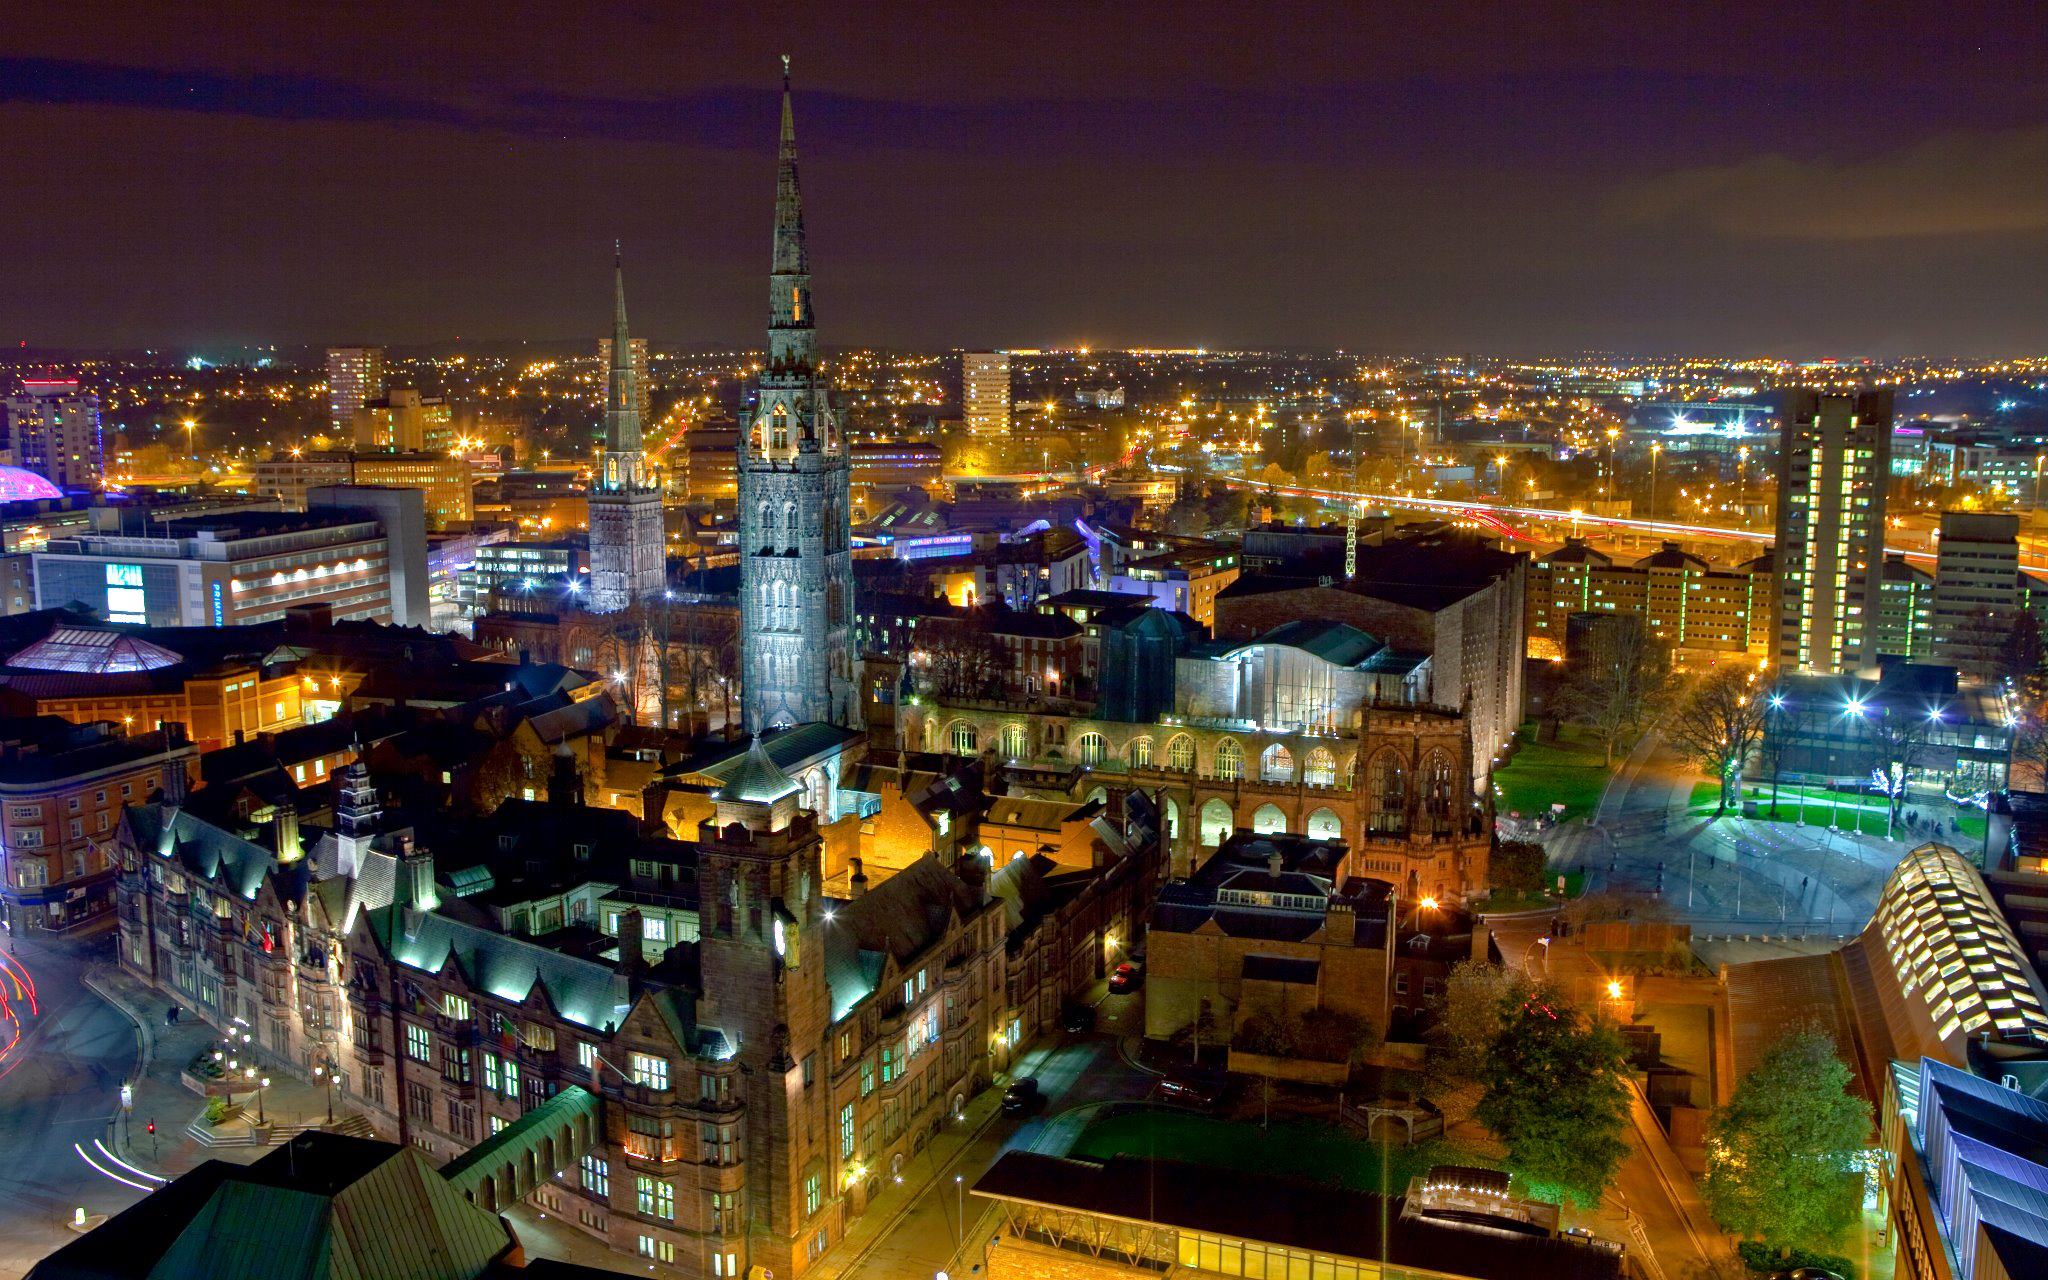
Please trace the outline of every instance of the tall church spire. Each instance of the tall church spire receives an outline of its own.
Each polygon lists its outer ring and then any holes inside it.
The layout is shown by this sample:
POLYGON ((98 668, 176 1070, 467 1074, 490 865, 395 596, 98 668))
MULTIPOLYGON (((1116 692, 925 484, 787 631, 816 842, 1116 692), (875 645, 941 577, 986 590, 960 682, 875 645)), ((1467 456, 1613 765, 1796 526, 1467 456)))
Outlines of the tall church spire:
POLYGON ((857 654, 853 643, 849 460, 831 400, 829 380, 817 357, 788 61, 785 57, 777 172, 767 358, 756 380, 754 403, 742 413, 738 457, 743 709, 745 726, 754 733, 789 724, 829 721, 855 728, 859 721, 857 654))
POLYGON ((588 498, 591 562, 589 606, 593 612, 616 612, 661 593, 665 580, 662 496, 647 466, 642 437, 642 364, 629 333, 625 305, 622 258, 615 242, 614 273, 614 313, 607 360, 608 377, 604 416, 604 444, 599 474, 588 498))
POLYGON ((814 321, 811 311, 810 279, 796 151, 794 118, 788 55, 783 56, 784 73, 771 279, 770 364, 774 367, 809 369, 814 363, 814 321))
MULTIPOLYGON (((614 278, 615 306, 610 350, 605 425, 605 447, 608 463, 611 455, 632 455, 631 463, 637 474, 642 443, 641 413, 644 390, 639 384, 638 371, 628 330, 621 250, 615 240, 614 278)), ((620 487, 612 482, 611 467, 607 466, 606 487, 620 487)))

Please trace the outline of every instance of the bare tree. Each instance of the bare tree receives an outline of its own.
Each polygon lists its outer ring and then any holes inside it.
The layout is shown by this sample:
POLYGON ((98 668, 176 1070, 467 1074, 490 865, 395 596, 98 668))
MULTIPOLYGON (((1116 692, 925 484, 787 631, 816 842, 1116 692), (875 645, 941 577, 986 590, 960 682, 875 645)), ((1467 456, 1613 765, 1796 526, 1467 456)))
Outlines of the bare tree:
POLYGON ((1765 699, 1755 685, 1755 674, 1727 665, 1698 678, 1666 725, 1666 735, 1719 781, 1719 795, 1714 817, 1725 814, 1741 771, 1763 738, 1765 699))
POLYGON ((1615 617, 1595 626, 1580 658, 1574 662, 1562 694, 1568 716, 1592 728, 1602 742, 1607 764, 1611 766, 1617 746, 1639 737, 1663 710, 1671 689, 1670 649, 1635 618, 1615 617))
POLYGON ((1914 708, 1894 705, 1870 708, 1867 716, 1869 751, 1873 766, 1873 779, 1888 799, 1888 834, 1897 825, 1905 800, 1906 782, 1911 770, 1920 763, 1935 725, 1952 712, 1947 706, 1930 709, 1923 713, 1914 708))
POLYGON ((933 697, 978 699, 1000 696, 1010 657, 1003 644, 986 630, 984 618, 971 614, 962 618, 929 621, 919 634, 920 645, 912 656, 922 690, 933 697))

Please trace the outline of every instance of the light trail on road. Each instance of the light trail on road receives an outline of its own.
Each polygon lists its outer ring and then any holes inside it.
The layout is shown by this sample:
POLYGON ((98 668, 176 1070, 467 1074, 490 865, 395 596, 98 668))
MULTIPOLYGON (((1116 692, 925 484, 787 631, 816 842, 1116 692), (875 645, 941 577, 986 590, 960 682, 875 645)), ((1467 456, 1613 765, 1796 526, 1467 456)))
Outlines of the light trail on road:
POLYGON ((105 1146, 101 1139, 95 1138, 92 1145, 108 1160, 119 1167, 148 1181, 160 1185, 168 1183, 169 1179, 151 1173, 117 1156, 105 1146))
POLYGON ((135 1181, 115 1173, 96 1162, 91 1155, 87 1153, 81 1144, 73 1142, 73 1149, 85 1163, 97 1172, 114 1181, 146 1193, 154 1191, 155 1187, 148 1183, 135 1181))
POLYGON ((0 1045, 0 1079, 10 1073, 22 1061, 17 1055, 25 1030, 22 1007, 25 1003, 28 1018, 39 1015, 39 1005, 34 978, 16 955, 0 950, 0 1003, 0 1022, 5 1024, 5 1043, 0 1045))
MULTIPOLYGON (((1585 512, 1324 488, 1278 484, 1246 477, 1214 476, 1218 481, 1230 486, 1339 503, 1361 503, 1405 507, 1503 524, 1501 515, 1552 523, 1571 523, 1654 533, 1668 536, 1775 543, 1775 532, 1626 517, 1597 515, 1585 512)), ((1888 547, 1885 552, 1932 564, 1936 558, 1934 552, 1888 547)), ((2048 562, 2021 563, 2022 570, 2039 573, 2048 572, 2048 562)), ((1182 470, 1167 464, 1153 464, 1163 470, 1182 470)), ((1511 537, 1535 540, 1527 535, 1509 533, 1511 537)))

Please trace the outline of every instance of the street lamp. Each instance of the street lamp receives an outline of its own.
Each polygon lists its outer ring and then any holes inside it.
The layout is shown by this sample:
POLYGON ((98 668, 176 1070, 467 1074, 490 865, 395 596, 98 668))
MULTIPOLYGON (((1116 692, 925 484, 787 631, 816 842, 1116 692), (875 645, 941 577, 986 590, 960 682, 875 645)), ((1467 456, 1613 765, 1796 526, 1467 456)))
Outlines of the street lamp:
POLYGON ((333 1101, 333 1085, 338 1068, 331 1057, 326 1057, 314 1065, 314 1075, 321 1080, 325 1089, 327 1121, 330 1125, 334 1122, 333 1101))

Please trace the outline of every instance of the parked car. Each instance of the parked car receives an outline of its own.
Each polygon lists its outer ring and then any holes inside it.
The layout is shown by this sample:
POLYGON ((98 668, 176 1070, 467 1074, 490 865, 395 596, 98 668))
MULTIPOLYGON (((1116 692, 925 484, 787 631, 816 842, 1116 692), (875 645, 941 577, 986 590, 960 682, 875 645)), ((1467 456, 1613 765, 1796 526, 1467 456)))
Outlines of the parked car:
POLYGON ((1217 1087, 1201 1081, 1169 1076, 1161 1080, 1157 1087, 1157 1093, 1162 1101, 1202 1111, 1214 1111, 1221 1101, 1220 1091, 1217 1087))
POLYGON ((1002 1110, 1008 1114, 1021 1114, 1034 1109, 1044 1100, 1035 1077, 1019 1077, 1006 1088, 1001 1101, 1002 1110))
POLYGON ((1093 1006, 1081 1004, 1070 1004, 1063 1009, 1062 1024, 1065 1031, 1072 1033, 1083 1033, 1092 1032, 1097 1024, 1097 1011, 1093 1006))
POLYGON ((1117 965, 1108 978, 1108 988, 1111 993, 1122 994, 1138 990, 1143 984, 1144 970, 1142 965, 1132 961, 1126 961, 1117 965))

